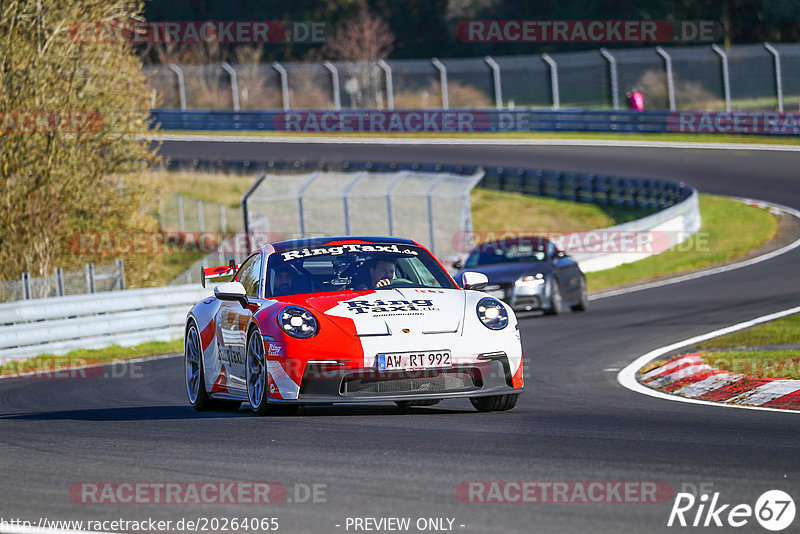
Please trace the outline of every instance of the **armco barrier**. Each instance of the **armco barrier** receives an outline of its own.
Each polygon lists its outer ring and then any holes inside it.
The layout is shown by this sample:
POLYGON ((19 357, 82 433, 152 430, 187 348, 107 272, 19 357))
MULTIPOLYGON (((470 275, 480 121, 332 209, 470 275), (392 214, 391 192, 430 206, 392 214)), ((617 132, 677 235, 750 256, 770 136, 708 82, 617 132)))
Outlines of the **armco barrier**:
POLYGON ((660 111, 558 110, 428 109, 408 109, 394 110, 372 109, 333 110, 315 109, 287 111, 241 111, 153 109, 154 125, 159 125, 164 130, 197 130, 282 131, 288 134, 313 132, 318 133, 345 134, 354 132, 385 133, 406 132, 413 133, 536 132, 567 131, 641 133, 675 133, 779 135, 797 136, 800 132, 800 114, 791 112, 753 111, 712 112, 702 111, 660 111))
POLYGON ((100 348, 114 344, 128 346, 150 341, 167 341, 182 337, 185 318, 190 307, 202 298, 210 295, 212 290, 198 285, 128 290, 75 296, 39 299, 0 304, 0 359, 21 359, 44 353, 63 354, 71 350, 100 348))
POLYGON ((165 130, 241 130, 284 131, 288 133, 311 132, 344 133, 358 131, 377 133, 389 131, 428 132, 512 132, 553 131, 641 132, 668 132, 669 111, 635 111, 541 110, 439 109, 401 110, 364 109, 339 111, 325 110, 254 111, 152 109, 151 113, 155 123, 165 130), (371 120, 371 115, 386 120, 371 120))

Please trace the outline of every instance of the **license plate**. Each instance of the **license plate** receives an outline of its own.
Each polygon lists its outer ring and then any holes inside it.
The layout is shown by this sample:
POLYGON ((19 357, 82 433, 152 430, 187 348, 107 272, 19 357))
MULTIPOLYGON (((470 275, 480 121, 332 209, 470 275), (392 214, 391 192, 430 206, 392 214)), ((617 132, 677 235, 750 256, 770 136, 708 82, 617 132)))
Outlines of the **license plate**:
POLYGON ((377 355, 378 370, 384 371, 401 370, 415 370, 429 368, 447 367, 451 365, 451 354, 449 350, 441 350, 437 351, 418 352, 408 353, 390 353, 377 355))

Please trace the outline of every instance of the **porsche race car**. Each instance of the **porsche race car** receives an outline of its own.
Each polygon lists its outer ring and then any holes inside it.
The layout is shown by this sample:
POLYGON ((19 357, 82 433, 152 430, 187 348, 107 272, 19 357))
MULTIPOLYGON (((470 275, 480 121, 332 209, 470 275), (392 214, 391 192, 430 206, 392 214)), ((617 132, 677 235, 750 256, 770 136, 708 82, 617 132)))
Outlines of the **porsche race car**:
POLYGON ((446 398, 468 397, 478 411, 508 410, 514 407, 523 388, 523 359, 517 320, 510 306, 480 291, 488 281, 483 273, 463 272, 458 284, 428 250, 414 241, 387 237, 344 237, 304 239, 266 244, 240 264, 206 269, 204 279, 231 280, 216 286, 213 295, 196 304, 188 314, 185 327, 185 383, 189 400, 196 410, 237 409, 245 401, 256 414, 290 414, 300 406, 393 401, 402 407, 433 405, 446 398))

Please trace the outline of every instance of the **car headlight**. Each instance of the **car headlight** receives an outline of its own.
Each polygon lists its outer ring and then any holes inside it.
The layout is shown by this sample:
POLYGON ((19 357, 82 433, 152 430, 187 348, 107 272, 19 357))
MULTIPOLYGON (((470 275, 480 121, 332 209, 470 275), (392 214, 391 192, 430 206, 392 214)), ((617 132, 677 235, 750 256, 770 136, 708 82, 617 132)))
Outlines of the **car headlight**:
POLYGON ((478 302, 476 309, 480 321, 488 328, 495 330, 500 330, 506 327, 508 323, 508 314, 503 304, 494 298, 486 297, 478 302))
POLYGON ((527 275, 520 278, 515 282, 516 285, 527 286, 538 286, 544 284, 545 280, 542 273, 538 273, 534 275, 527 275))
POLYGON ((296 306, 287 306, 278 314, 278 323, 284 332, 296 338, 308 338, 314 336, 318 330, 318 324, 314 316, 308 311, 303 308, 296 306))

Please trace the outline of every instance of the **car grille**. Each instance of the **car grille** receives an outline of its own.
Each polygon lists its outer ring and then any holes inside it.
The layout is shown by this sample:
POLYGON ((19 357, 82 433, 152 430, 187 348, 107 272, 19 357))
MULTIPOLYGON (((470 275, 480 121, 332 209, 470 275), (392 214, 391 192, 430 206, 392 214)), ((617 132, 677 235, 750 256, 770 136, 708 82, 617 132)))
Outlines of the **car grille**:
POLYGON ((444 370, 422 371, 417 372, 352 374, 345 376, 342 382, 340 393, 344 396, 368 396, 393 395, 411 393, 419 394, 468 391, 482 387, 479 376, 476 369, 448 369, 444 370))

